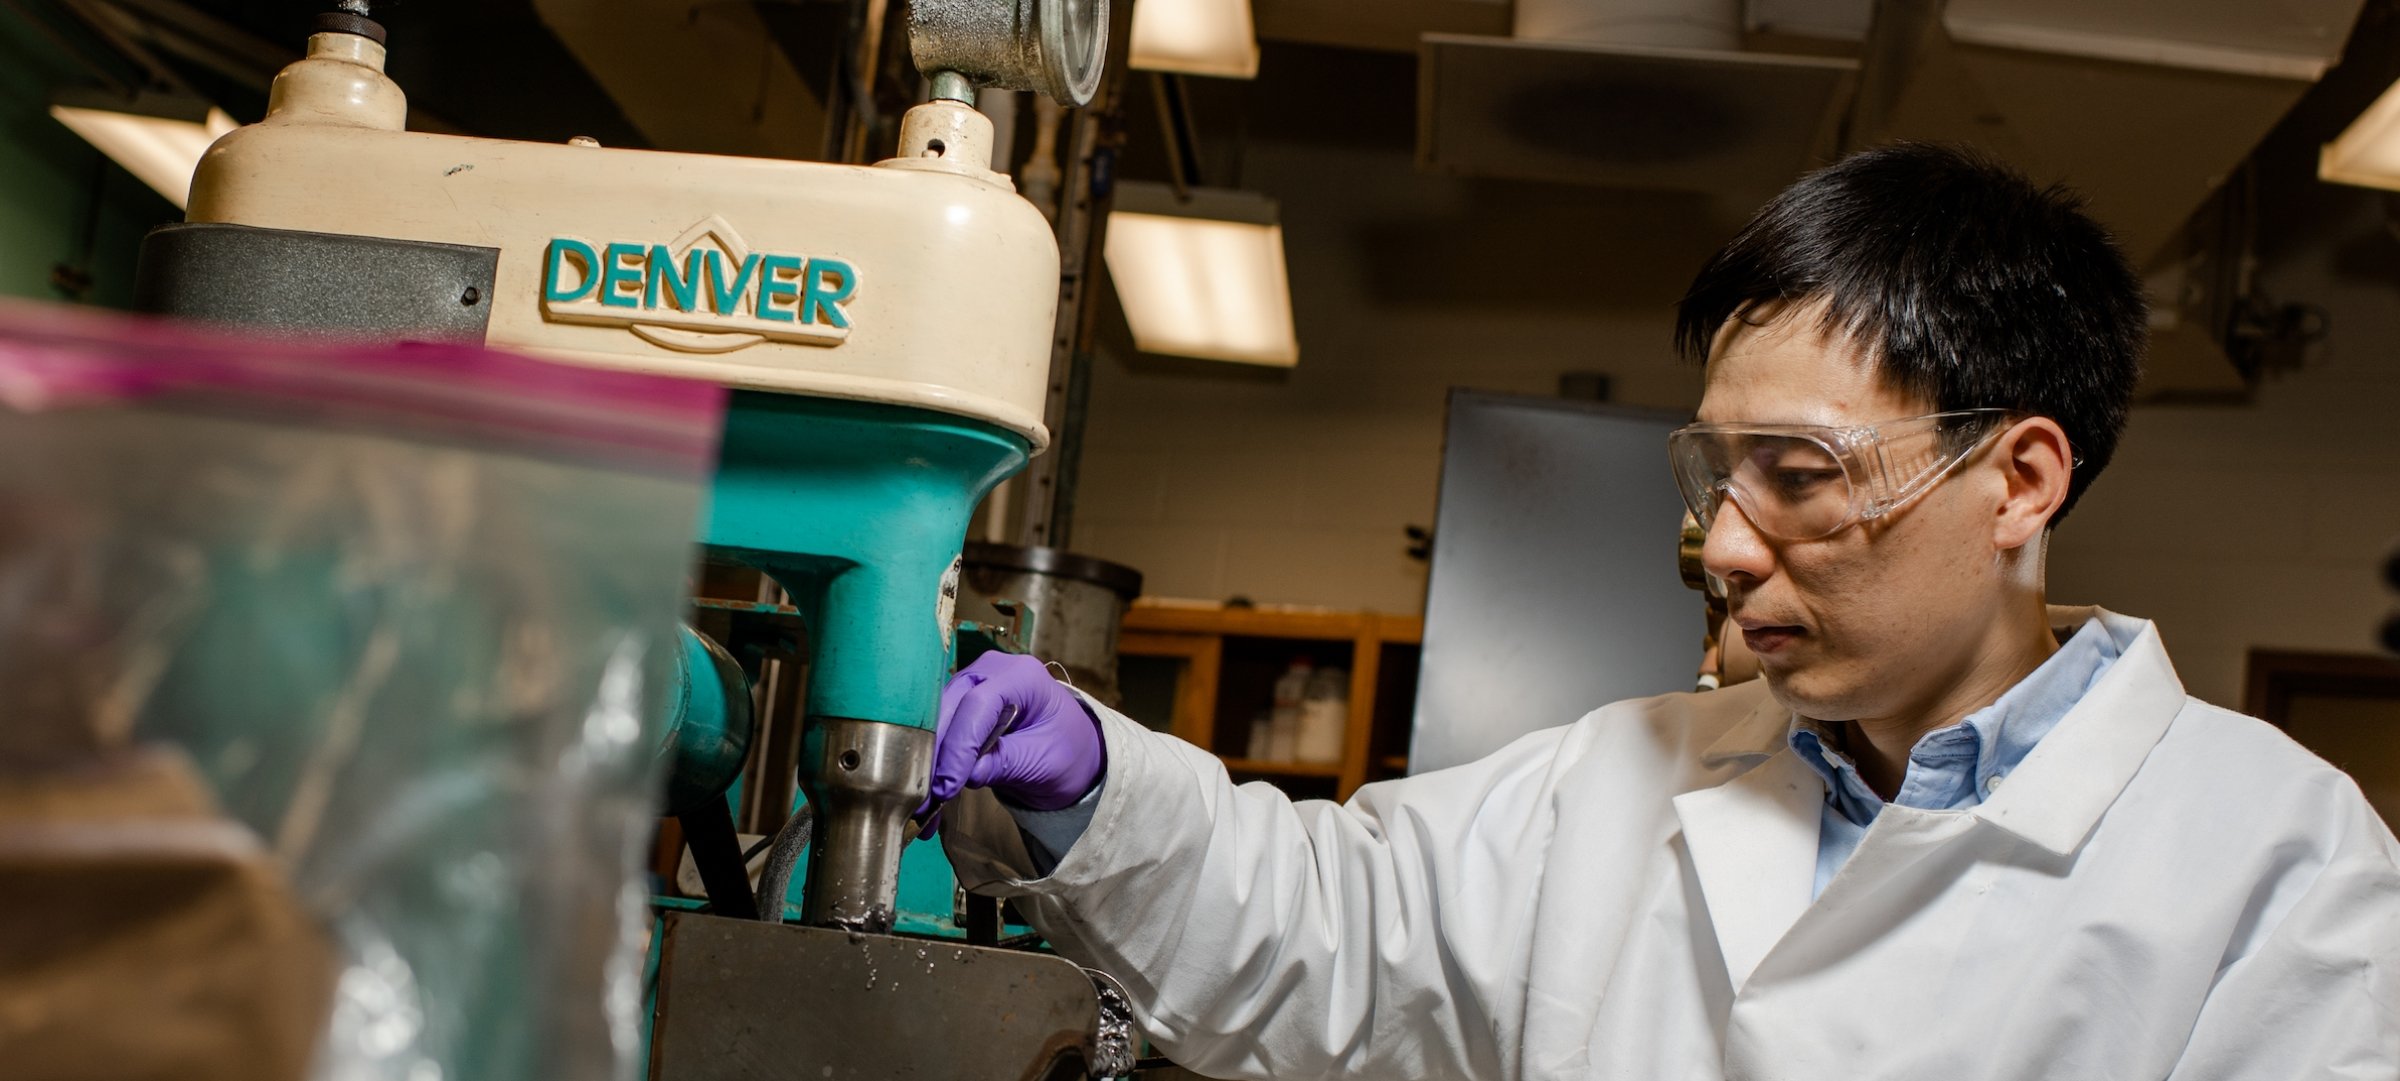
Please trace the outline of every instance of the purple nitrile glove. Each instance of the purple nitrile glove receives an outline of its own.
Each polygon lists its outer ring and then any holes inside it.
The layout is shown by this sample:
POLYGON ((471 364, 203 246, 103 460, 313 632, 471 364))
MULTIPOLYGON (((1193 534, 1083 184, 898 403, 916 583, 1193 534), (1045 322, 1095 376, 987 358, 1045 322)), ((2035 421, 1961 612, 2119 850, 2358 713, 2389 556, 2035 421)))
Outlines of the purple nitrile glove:
POLYGON ((1091 790, 1105 771, 1106 753, 1097 721, 1066 686, 1056 681, 1042 662, 1030 656, 987 652, 953 678, 942 694, 929 795, 917 816, 920 820, 968 787, 989 787, 1006 802, 1031 810, 1054 810, 1075 804, 1091 790), (1018 718, 1013 728, 992 739, 1012 704, 1018 718))

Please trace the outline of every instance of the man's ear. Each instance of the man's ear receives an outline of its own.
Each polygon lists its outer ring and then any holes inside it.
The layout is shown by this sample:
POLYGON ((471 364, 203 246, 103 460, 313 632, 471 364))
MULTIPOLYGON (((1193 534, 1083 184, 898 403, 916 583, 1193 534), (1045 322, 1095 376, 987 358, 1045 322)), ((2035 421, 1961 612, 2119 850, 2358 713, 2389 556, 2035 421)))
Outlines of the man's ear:
POLYGON ((2035 416, 2018 421, 2002 433, 1992 448, 1992 462, 2002 473, 2006 488, 1994 522, 1994 545, 2004 550, 2014 550, 2038 538, 2066 499, 2070 488, 2074 458, 2071 445, 2059 423, 2047 417, 2035 416))

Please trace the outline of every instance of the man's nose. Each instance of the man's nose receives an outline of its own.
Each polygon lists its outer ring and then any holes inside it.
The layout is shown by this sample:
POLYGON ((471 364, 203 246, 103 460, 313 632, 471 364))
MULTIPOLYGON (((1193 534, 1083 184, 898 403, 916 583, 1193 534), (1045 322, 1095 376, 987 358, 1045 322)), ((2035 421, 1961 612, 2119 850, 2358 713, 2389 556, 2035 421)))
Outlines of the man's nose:
POLYGON ((1711 574, 1728 581, 1762 581, 1771 574, 1774 566, 1774 553, 1772 547, 1734 500, 1728 497, 1720 504, 1706 533, 1701 554, 1703 567, 1711 574))

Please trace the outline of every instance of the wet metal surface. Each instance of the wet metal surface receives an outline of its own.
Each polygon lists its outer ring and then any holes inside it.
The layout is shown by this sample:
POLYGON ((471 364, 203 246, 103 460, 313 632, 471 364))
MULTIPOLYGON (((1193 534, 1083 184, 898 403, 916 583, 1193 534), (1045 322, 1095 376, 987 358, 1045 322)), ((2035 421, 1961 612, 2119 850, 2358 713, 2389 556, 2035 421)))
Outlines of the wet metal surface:
POLYGON ((1089 1062, 1130 1063, 1134 1042, 1128 1014, 1105 1026, 1093 979, 1080 967, 1056 956, 840 930, 742 921, 678 912, 665 915, 650 1076, 657 1081, 1035 1081, 1085 1078, 1089 1062))
POLYGON ((927 729, 855 719, 812 718, 808 742, 815 752, 804 757, 800 780, 815 811, 815 841, 809 849, 803 909, 805 923, 883 932, 892 926, 902 848, 906 844, 908 818, 927 793, 935 734, 927 729))

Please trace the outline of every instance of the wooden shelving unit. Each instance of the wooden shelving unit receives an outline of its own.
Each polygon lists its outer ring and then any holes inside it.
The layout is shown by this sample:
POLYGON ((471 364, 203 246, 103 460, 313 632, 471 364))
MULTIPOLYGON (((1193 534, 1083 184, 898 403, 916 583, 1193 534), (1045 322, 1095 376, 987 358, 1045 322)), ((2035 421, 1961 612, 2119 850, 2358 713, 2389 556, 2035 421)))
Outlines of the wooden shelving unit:
POLYGON ((1165 711, 1171 714, 1164 727, 1180 738, 1219 754, 1236 779, 1268 779, 1302 794, 1347 798, 1359 785, 1403 771, 1407 729, 1413 703, 1415 662, 1424 624, 1420 617, 1373 613, 1254 608, 1214 608, 1136 602, 1125 619, 1119 645, 1122 669, 1145 659, 1165 659, 1180 665, 1165 711), (1273 679, 1294 656, 1313 655, 1349 670, 1349 709, 1342 759, 1334 764, 1251 761, 1243 758, 1250 716, 1266 703, 1273 679))

